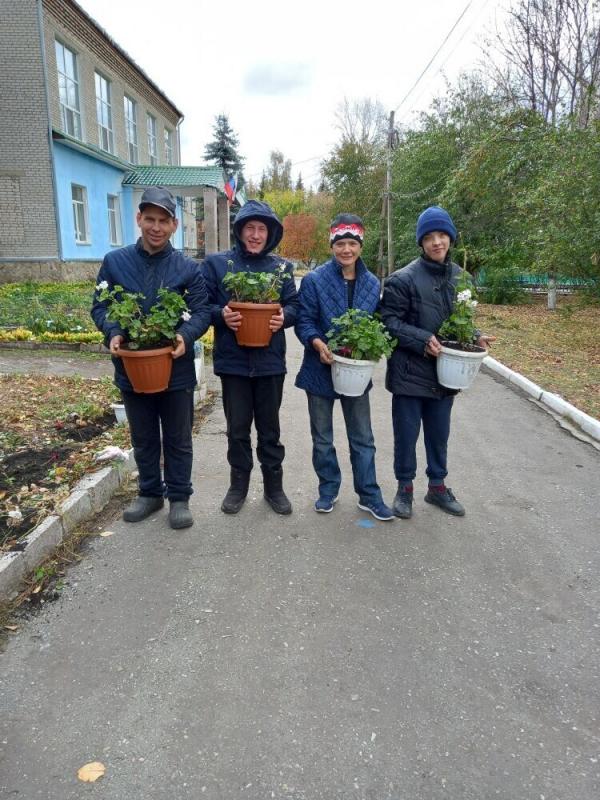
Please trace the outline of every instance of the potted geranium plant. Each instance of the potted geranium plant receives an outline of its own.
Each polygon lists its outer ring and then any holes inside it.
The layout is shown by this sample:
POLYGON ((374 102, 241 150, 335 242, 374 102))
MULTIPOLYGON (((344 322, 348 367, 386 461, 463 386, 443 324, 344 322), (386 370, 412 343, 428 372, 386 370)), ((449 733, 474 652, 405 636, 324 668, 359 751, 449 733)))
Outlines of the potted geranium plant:
POLYGON ((229 308, 240 312, 242 316, 242 324, 235 332, 238 345, 255 347, 268 345, 272 335, 269 325, 270 318, 281 310, 279 299, 283 282, 292 277, 286 270, 286 263, 282 261, 272 273, 264 272, 233 271, 234 262, 230 260, 227 262, 229 270, 223 278, 223 285, 231 294, 232 298, 228 303, 229 308))
POLYGON ((160 288, 157 293, 157 300, 146 313, 143 309, 142 302, 146 297, 140 293, 126 292, 122 286, 116 285, 111 289, 105 280, 96 287, 99 301, 106 303, 108 320, 117 324, 125 334, 125 341, 116 354, 123 359, 124 368, 135 392, 152 393, 166 390, 169 382, 172 368, 172 351, 175 345, 177 328, 182 320, 189 320, 191 316, 183 296, 177 292, 166 288, 160 288))
POLYGON ((436 361, 438 381, 447 388, 458 389, 468 388, 474 380, 487 353, 486 349, 476 344, 479 335, 475 325, 475 310, 478 304, 472 282, 467 272, 463 270, 455 290, 455 298, 452 312, 440 328, 437 335, 443 348, 436 361))
POLYGON ((332 328, 327 332, 328 346, 333 355, 332 378, 334 388, 337 393, 349 396, 359 396, 363 394, 370 381, 375 366, 382 357, 389 357, 396 345, 396 341, 389 333, 378 316, 359 309, 350 309, 339 317, 332 319, 332 328))

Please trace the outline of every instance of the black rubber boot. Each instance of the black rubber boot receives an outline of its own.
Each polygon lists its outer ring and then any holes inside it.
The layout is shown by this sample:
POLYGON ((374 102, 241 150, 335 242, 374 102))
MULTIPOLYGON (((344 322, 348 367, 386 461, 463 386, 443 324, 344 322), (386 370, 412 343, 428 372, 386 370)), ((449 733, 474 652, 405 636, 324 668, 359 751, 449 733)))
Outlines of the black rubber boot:
POLYGON ((221 509, 224 513, 231 514, 235 514, 239 512, 242 507, 247 496, 250 478, 250 473, 238 470, 232 468, 230 475, 230 486, 222 502, 221 509))
POLYGON ((188 499, 183 501, 170 501, 169 520, 170 527, 173 529, 180 529, 189 527, 193 524, 194 520, 189 508, 189 503, 188 499))
POLYGON ((292 506, 283 489, 282 484, 283 472, 281 467, 274 469, 270 469, 263 466, 262 469, 264 484, 264 495, 265 499, 276 513, 284 515, 288 515, 292 513, 292 506))
POLYGON ((152 496, 138 496, 132 502, 123 512, 123 520, 129 522, 136 522, 141 521, 164 506, 164 498, 152 496))

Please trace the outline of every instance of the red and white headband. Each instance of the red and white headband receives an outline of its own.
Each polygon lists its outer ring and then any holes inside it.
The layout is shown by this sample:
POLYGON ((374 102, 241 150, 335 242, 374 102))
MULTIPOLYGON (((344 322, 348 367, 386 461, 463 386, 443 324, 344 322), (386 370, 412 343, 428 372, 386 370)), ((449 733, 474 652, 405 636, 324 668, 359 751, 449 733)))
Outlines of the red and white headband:
POLYGON ((352 238, 362 244, 364 237, 364 228, 356 223, 341 223, 330 228, 330 245, 343 238, 352 238))

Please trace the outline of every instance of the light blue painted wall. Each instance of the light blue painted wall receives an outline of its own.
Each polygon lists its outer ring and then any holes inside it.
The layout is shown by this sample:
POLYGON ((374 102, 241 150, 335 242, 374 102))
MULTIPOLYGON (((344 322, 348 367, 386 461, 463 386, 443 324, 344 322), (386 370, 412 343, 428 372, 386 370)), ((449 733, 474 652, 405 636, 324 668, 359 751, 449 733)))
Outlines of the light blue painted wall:
MULTIPOLYGON (((132 244, 137 240, 140 233, 135 221, 140 190, 134 191, 133 187, 121 185, 125 171, 54 141, 53 151, 55 166, 63 260, 101 260, 107 252, 121 245, 111 245, 109 239, 107 200, 109 194, 119 196, 120 202, 122 245, 132 244), (83 185, 87 191, 90 232, 90 244, 76 243, 73 218, 71 184, 83 185)), ((174 247, 183 248, 182 205, 177 197, 177 216, 180 224, 172 241, 174 247)))
POLYGON ((120 200, 120 209, 123 244, 131 243, 132 239, 127 222, 132 219, 131 192, 123 190, 122 182, 124 171, 58 143, 54 142, 53 149, 58 198, 60 227, 63 257, 66 260, 101 260, 106 252, 118 246, 110 245, 109 238, 107 199, 108 194, 117 195, 120 200), (71 183, 86 187, 88 204, 88 220, 90 228, 90 244, 78 244, 75 239, 72 204, 71 183))

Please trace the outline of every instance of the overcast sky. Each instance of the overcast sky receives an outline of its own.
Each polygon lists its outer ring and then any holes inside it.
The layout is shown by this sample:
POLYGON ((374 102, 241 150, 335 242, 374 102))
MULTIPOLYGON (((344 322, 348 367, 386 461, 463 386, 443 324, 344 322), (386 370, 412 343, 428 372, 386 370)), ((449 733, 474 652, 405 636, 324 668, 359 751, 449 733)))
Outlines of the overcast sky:
MULTIPOLYGON (((398 107, 467 5, 469 0, 304 0, 292 3, 270 0, 80 0, 80 5, 108 32, 186 116, 182 125, 182 164, 202 166, 204 146, 211 138, 215 115, 225 112, 240 140, 239 151, 245 158, 245 175, 258 181, 272 149, 280 149, 293 163, 293 176, 301 172, 307 185, 318 179, 319 160, 327 156, 338 137, 334 117, 336 106, 343 98, 356 99, 367 97, 379 100, 387 112, 398 107)), ((467 12, 418 87, 396 112, 399 122, 409 122, 414 111, 426 108, 433 96, 445 90, 444 74, 453 80, 460 71, 474 66, 481 57, 480 45, 501 4, 498 0, 472 0, 467 12)))

